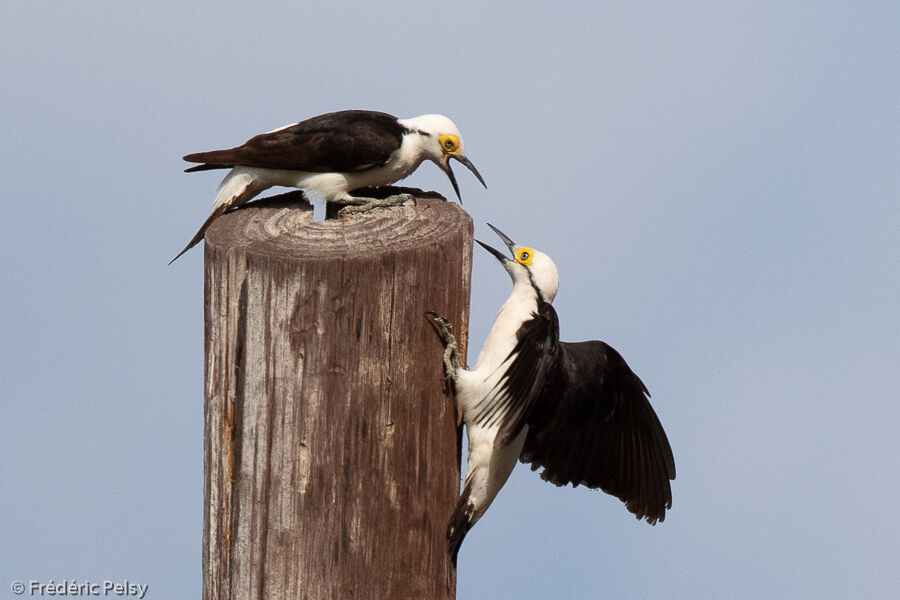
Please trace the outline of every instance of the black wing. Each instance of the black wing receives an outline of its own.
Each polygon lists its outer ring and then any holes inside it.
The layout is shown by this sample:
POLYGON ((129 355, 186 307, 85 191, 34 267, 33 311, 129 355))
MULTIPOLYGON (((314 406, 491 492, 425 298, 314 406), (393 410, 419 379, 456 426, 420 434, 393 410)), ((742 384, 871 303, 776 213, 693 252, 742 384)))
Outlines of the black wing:
POLYGON ((324 114, 272 132, 255 136, 242 145, 231 149, 191 154, 184 157, 185 161, 205 163, 185 170, 189 172, 209 169, 230 168, 236 165, 255 167, 321 172, 352 172, 385 164, 389 158, 400 146, 405 129, 394 116, 381 112, 350 110, 324 114))
POLYGON ((542 478, 559 486, 569 483, 600 489, 624 501, 629 511, 652 524, 665 519, 665 512, 672 504, 670 480, 675 479, 675 466, 672 451, 662 425, 649 402, 646 387, 617 351, 603 342, 591 341, 579 343, 559 343, 556 363, 551 368, 528 421, 529 430, 520 460, 532 464, 532 470, 543 467, 542 478))
POLYGON ((558 340, 558 316, 550 303, 543 303, 527 322, 521 326, 517 334, 517 343, 509 356, 512 360, 497 385, 490 393, 490 399, 483 404, 473 418, 476 423, 487 426, 500 422, 500 430, 495 440, 495 446, 503 446, 517 436, 526 422, 544 382, 545 376, 554 361, 558 340))

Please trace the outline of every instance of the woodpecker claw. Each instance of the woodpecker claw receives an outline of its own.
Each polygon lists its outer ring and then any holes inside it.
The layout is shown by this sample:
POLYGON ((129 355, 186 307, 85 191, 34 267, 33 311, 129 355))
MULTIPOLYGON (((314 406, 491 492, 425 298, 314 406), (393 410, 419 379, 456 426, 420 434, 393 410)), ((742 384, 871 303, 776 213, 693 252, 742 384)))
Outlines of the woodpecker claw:
POLYGON ((444 348, 443 359, 445 378, 452 386, 455 382, 458 371, 460 367, 458 349, 458 345, 453 332, 452 324, 446 319, 437 314, 432 311, 428 311, 423 315, 428 319, 439 338, 444 348))
POLYGON ((375 208, 387 208, 401 206, 406 202, 411 200, 415 203, 415 197, 407 193, 402 193, 389 196, 385 198, 351 197, 333 201, 344 206, 339 213, 342 216, 366 212, 375 208))

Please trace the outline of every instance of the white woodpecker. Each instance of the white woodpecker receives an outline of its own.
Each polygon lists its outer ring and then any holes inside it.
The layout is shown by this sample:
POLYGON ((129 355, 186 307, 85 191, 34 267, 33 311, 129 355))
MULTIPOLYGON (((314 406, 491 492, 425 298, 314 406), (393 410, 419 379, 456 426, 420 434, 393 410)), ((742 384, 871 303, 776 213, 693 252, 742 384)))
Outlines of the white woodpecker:
POLYGON ((558 270, 550 256, 531 248, 517 245, 490 224, 512 253, 511 258, 484 243, 477 242, 498 259, 511 277, 514 289, 499 311, 473 369, 462 368, 450 323, 434 313, 427 313, 444 346, 444 369, 455 391, 457 405, 465 422, 468 441, 468 463, 462 492, 447 529, 449 551, 454 562, 465 535, 486 511, 519 460, 531 464, 532 471, 542 466, 541 478, 562 487, 568 483, 601 490, 622 500, 631 514, 652 524, 663 520, 672 503, 670 481, 676 477, 672 451, 662 425, 649 402, 647 388, 616 350, 601 341, 570 343, 558 341, 558 317, 551 304, 558 291, 558 270))
POLYGON ((409 194, 398 194, 384 198, 370 198, 352 195, 353 190, 388 185, 407 177, 425 160, 433 161, 448 175, 457 197, 461 200, 458 185, 448 161, 456 159, 468 168, 486 188, 484 180, 465 154, 462 137, 455 124, 444 115, 430 114, 402 120, 386 113, 362 110, 348 110, 324 114, 253 137, 242 145, 231 149, 189 154, 183 160, 203 163, 185 170, 191 172, 214 169, 231 169, 219 185, 213 211, 190 242, 169 264, 199 242, 212 222, 226 211, 238 207, 273 185, 303 189, 309 200, 355 207, 348 212, 358 212, 381 206, 396 206, 412 198, 409 194))

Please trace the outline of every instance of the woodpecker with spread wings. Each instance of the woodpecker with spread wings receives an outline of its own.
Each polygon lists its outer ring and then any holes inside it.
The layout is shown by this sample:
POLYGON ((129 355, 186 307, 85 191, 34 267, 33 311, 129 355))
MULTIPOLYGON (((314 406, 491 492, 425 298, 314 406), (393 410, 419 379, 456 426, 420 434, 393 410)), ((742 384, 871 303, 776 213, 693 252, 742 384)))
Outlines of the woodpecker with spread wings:
POLYGON ((663 428, 649 401, 647 388, 616 350, 602 341, 559 342, 558 317, 551 303, 558 292, 558 269, 550 257, 539 251, 516 244, 491 225, 512 253, 510 258, 485 243, 477 242, 500 261, 512 279, 513 291, 500 310, 473 369, 462 368, 450 323, 434 313, 427 313, 445 348, 444 365, 465 424, 468 441, 468 462, 462 492, 447 531, 450 554, 454 562, 465 535, 485 512, 519 461, 530 463, 533 471, 542 467, 541 478, 559 486, 569 484, 597 488, 622 500, 628 511, 652 524, 663 520, 672 503, 670 481, 675 478, 674 456, 663 428))

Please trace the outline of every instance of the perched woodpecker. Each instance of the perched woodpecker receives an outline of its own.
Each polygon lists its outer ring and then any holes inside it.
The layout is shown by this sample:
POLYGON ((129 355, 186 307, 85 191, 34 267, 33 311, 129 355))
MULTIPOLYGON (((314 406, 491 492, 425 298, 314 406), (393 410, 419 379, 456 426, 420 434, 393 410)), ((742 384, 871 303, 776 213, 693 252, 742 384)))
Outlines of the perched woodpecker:
POLYGON ((190 172, 214 169, 231 169, 219 185, 213 211, 194 237, 172 262, 200 241, 213 221, 229 209, 236 208, 271 186, 284 186, 302 189, 310 200, 353 206, 350 212, 357 212, 380 206, 395 206, 412 198, 409 194, 400 194, 381 199, 354 196, 350 192, 362 188, 387 185, 407 177, 425 160, 434 161, 448 176, 459 199, 459 187, 448 161, 456 159, 468 168, 486 188, 483 178, 465 154, 462 137, 455 124, 444 115, 430 114, 402 120, 386 113, 362 110, 348 110, 324 114, 253 137, 242 145, 231 149, 189 154, 183 160, 202 164, 185 169, 190 172))
POLYGON ((631 514, 652 524, 663 520, 672 503, 670 481, 676 477, 673 454, 663 427, 649 402, 647 389, 616 350, 601 341, 570 343, 558 341, 558 317, 551 304, 558 291, 558 270, 550 256, 531 248, 517 245, 490 224, 510 250, 511 258, 479 241, 504 267, 513 281, 513 291, 501 308, 472 370, 462 368, 450 323, 434 313, 427 313, 444 346, 444 369, 455 391, 457 405, 465 422, 468 441, 468 463, 462 492, 448 527, 449 552, 454 561, 465 535, 485 512, 519 460, 531 464, 532 470, 542 467, 541 478, 562 487, 569 483, 599 489, 622 500, 631 514))

